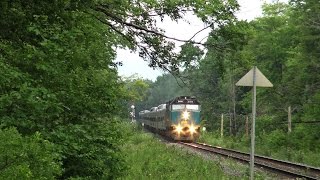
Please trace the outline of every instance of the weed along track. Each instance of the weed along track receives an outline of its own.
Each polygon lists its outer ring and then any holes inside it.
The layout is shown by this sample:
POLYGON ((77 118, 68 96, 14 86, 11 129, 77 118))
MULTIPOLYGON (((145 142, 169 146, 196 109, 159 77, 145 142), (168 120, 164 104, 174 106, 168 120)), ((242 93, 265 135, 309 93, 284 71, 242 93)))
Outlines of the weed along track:
MULTIPOLYGON (((269 171, 282 175, 284 175, 290 178, 294 178, 315 179, 320 179, 320 168, 318 168, 301 164, 284 161, 271 158, 263 156, 255 155, 255 165, 259 167, 263 168, 269 171)), ((201 143, 191 143, 179 142, 180 145, 191 147, 198 150, 204 151, 208 153, 216 154, 230 158, 235 159, 242 162, 250 162, 250 154, 237 151, 209 145, 201 143)))

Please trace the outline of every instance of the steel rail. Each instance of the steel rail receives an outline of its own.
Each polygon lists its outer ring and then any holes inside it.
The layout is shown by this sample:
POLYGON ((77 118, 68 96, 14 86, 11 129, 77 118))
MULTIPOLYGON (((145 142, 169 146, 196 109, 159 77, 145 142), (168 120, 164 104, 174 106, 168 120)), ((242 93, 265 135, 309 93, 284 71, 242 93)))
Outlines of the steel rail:
MULTIPOLYGON (((255 155, 255 165, 283 174, 288 175, 293 177, 309 179, 320 179, 320 168, 310 166, 292 162, 274 159, 269 157, 257 155, 255 155)), ((181 142, 179 143, 193 148, 198 149, 212 153, 218 154, 245 162, 250 162, 250 154, 234 150, 213 146, 201 143, 189 143, 181 142)))

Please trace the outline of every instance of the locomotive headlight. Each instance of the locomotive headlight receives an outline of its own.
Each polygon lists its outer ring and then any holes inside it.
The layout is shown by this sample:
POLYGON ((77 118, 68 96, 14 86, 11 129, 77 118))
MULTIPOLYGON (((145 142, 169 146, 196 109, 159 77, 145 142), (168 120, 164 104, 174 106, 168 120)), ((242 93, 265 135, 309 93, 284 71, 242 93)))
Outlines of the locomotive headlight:
POLYGON ((186 120, 189 119, 189 112, 185 111, 184 111, 182 115, 184 120, 185 118, 186 120))
POLYGON ((190 133, 192 133, 192 134, 196 133, 196 131, 195 126, 191 125, 190 128, 190 133))
POLYGON ((176 130, 178 133, 182 132, 182 128, 179 124, 177 127, 176 125, 176 130))

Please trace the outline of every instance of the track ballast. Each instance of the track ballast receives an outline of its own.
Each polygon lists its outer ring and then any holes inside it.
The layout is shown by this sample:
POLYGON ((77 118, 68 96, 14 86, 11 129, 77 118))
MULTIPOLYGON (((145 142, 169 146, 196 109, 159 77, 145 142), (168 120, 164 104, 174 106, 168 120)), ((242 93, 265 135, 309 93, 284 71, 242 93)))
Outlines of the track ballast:
MULTIPOLYGON (((320 168, 318 168, 297 163, 274 159, 273 158, 257 155, 255 155, 255 165, 266 169, 273 172, 288 176, 289 177, 295 178, 314 179, 320 179, 320 168)), ((248 153, 244 153, 239 151, 217 147, 201 143, 193 143, 179 142, 180 144, 211 153, 218 154, 226 157, 235 159, 242 162, 250 162, 250 154, 248 153)))

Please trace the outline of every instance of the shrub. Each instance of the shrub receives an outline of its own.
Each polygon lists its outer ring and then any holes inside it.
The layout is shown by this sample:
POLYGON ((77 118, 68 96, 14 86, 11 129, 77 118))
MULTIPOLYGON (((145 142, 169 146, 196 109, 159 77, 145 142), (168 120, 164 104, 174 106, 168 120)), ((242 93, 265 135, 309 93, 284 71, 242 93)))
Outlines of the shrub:
POLYGON ((100 119, 95 122, 91 122, 91 126, 85 125, 76 125, 60 126, 53 134, 51 138, 59 147, 63 156, 63 168, 66 170, 62 176, 63 179, 71 178, 82 179, 80 178, 89 179, 113 179, 122 175, 126 167, 120 147, 124 140, 124 136, 126 131, 118 121, 107 119, 100 119))
POLYGON ((0 131, 0 173, 0 179, 54 179, 61 174, 62 171, 60 162, 59 161, 59 154, 57 154, 55 150, 55 146, 51 143, 47 141, 42 138, 40 133, 36 133, 29 137, 22 137, 15 128, 8 128, 0 131))

